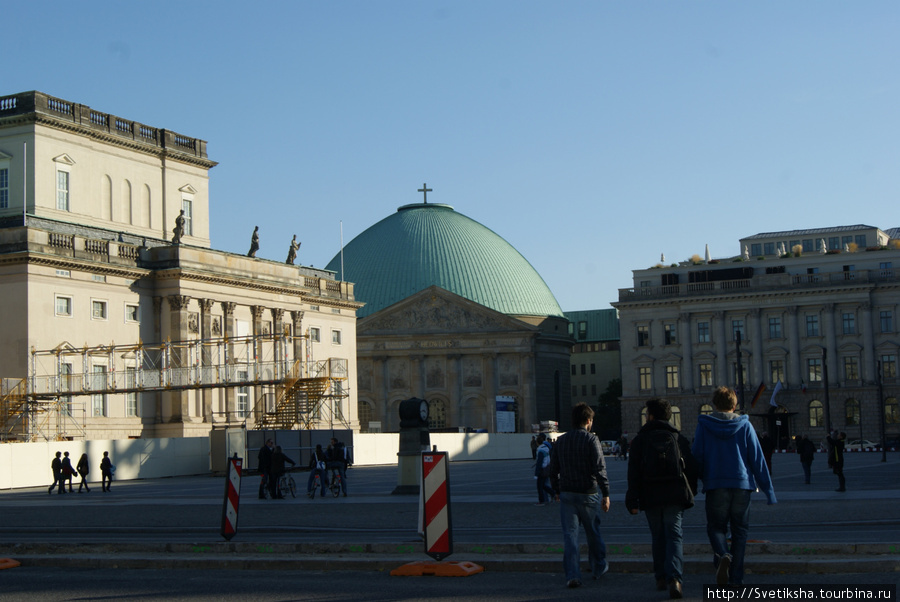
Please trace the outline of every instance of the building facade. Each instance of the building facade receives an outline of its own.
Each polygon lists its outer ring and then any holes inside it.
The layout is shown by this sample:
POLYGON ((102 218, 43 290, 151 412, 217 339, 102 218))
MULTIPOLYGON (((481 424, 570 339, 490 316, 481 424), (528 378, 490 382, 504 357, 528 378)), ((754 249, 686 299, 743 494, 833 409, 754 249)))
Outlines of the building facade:
MULTIPOLYGON (((254 415, 271 409, 277 376, 246 377, 258 366, 263 339, 287 335, 291 343, 276 350, 280 360, 339 358, 346 362, 349 382, 355 379, 356 309, 352 284, 335 280, 332 272, 210 249, 208 171, 217 164, 208 158, 205 141, 133 121, 36 91, 0 97, 0 293, 6 317, 0 324, 0 377, 23 380, 39 369, 32 350, 60 350, 46 369, 62 378, 116 385, 111 372, 151 370, 152 354, 102 352, 101 347, 156 345, 168 342, 231 340, 223 355, 230 377, 248 380, 248 386, 184 386, 165 391, 112 393, 98 384, 106 393, 68 397, 61 414, 40 418, 55 436, 95 439, 205 435, 215 424, 236 425, 254 422, 254 415), (255 337, 255 346, 234 346, 235 339, 255 337)), ((338 415, 344 424, 356 425, 355 388, 347 387, 325 425, 338 415)), ((213 360, 205 350, 194 359, 198 367, 213 368, 213 360)))
POLYGON ((582 402, 595 406, 599 397, 608 387, 612 380, 621 378, 621 361, 619 347, 619 322, 617 309, 605 309, 568 312, 565 314, 569 322, 569 335, 575 340, 570 361, 570 370, 573 405, 582 402))
POLYGON ((675 423, 686 433, 694 432, 699 414, 711 412, 711 393, 720 384, 737 388, 746 411, 759 432, 768 431, 785 448, 791 436, 806 434, 816 442, 826 436, 826 423, 848 434, 848 438, 878 441, 883 417, 888 439, 900 433, 897 364, 900 347, 897 314, 900 303, 900 245, 883 231, 866 225, 833 228, 766 233, 741 239, 742 254, 728 259, 684 262, 633 271, 634 287, 621 290, 616 306, 620 315, 623 391, 622 405, 624 429, 635 433, 643 422, 642 409, 645 399, 659 395, 672 401, 675 423), (765 388, 755 405, 752 400, 762 384, 765 388), (777 382, 783 387, 769 404, 777 382))

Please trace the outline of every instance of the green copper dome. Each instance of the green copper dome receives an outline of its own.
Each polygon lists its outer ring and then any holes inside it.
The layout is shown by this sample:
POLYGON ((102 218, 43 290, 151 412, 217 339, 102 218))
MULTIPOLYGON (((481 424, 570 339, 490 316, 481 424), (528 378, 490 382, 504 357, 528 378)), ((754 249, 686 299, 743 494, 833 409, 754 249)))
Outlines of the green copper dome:
POLYGON ((354 282, 355 299, 367 304, 356 313, 360 318, 370 315, 430 286, 435 285, 504 314, 516 316, 563 316, 560 306, 542 278, 521 254, 496 233, 444 204, 424 203, 401 206, 397 212, 375 224, 357 236, 345 247, 343 260, 345 273, 341 274, 341 255, 335 256, 326 268, 337 272, 341 280, 354 282))

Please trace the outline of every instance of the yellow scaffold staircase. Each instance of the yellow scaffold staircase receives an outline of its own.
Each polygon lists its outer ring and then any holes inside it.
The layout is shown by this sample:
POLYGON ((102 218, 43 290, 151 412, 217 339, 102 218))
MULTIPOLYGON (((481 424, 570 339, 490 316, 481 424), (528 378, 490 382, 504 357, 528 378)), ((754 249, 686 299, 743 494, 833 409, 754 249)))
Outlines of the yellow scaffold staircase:
POLYGON ((0 433, 0 440, 4 441, 24 439, 26 437, 28 404, 27 400, 26 381, 22 379, 4 378, 0 384, 0 425, 3 429, 0 433))
POLYGON ((255 429, 267 429, 290 430, 295 428, 306 429, 314 428, 314 424, 330 413, 330 421, 325 417, 326 422, 345 422, 339 408, 343 399, 347 397, 346 389, 343 384, 347 377, 343 363, 326 360, 321 362, 315 362, 315 373, 306 378, 299 378, 299 362, 295 362, 289 374, 278 387, 276 401, 273 409, 267 410, 267 401, 264 397, 257 402, 255 429))

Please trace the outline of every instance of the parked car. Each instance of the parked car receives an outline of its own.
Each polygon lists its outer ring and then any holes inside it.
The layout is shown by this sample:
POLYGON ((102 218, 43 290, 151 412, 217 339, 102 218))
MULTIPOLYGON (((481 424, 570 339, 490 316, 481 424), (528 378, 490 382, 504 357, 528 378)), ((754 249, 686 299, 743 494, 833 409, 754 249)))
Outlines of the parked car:
POLYGON ((601 440, 601 447, 604 455, 611 455, 616 445, 616 442, 612 440, 601 440))
POLYGON ((900 436, 894 435, 885 437, 885 447, 890 450, 891 449, 900 449, 900 436))
POLYGON ((856 451, 869 449, 874 450, 880 450, 882 445, 863 439, 856 439, 848 442, 845 446, 845 450, 856 450, 856 451))

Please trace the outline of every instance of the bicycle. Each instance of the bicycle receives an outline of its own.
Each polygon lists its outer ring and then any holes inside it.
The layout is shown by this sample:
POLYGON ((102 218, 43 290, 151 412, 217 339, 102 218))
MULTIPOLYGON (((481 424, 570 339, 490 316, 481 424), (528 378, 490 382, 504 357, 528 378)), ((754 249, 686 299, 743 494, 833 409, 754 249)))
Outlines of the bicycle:
POLYGON ((341 492, 342 483, 342 479, 338 468, 331 468, 331 476, 330 483, 329 487, 334 498, 335 497, 339 497, 341 492))
POLYGON ((290 474, 286 473, 280 477, 277 488, 282 497, 286 497, 289 492, 293 499, 296 497, 296 484, 293 478, 290 474))
POLYGON ((306 493, 310 499, 314 499, 316 495, 317 490, 322 486, 320 477, 317 472, 314 477, 314 481, 311 489, 306 493))

